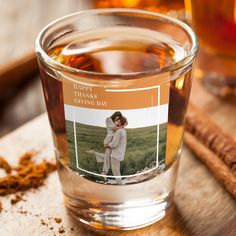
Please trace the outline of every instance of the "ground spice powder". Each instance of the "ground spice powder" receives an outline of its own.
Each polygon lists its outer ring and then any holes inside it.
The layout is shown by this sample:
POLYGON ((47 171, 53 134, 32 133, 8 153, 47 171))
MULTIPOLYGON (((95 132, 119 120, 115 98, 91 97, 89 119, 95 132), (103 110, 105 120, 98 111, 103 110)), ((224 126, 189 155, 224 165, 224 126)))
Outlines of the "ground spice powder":
POLYGON ((2 157, 0 157, 0 168, 3 168, 6 172, 7 175, 1 178, 0 179, 0 196, 2 196, 14 193, 21 191, 25 191, 32 188, 37 188, 43 185, 46 178, 48 174, 56 170, 56 166, 55 163, 49 162, 45 160, 40 163, 35 163, 32 159, 36 153, 28 152, 20 157, 18 166, 14 167, 10 166, 8 162, 2 157), (14 169, 15 173, 12 173, 14 169))
POLYGON ((60 226, 62 227, 59 227, 58 231, 60 234, 65 233, 65 229, 64 226, 60 226))
POLYGON ((5 170, 7 174, 11 173, 12 169, 11 167, 6 160, 2 157, 0 157, 0 168, 1 168, 5 170))
POLYGON ((59 224, 60 223, 62 222, 62 219, 57 217, 56 218, 55 216, 54 221, 59 224))
POLYGON ((20 201, 25 201, 27 200, 23 199, 22 195, 18 194, 17 194, 13 197, 15 198, 12 198, 10 202, 11 202, 12 206, 13 205, 20 201))

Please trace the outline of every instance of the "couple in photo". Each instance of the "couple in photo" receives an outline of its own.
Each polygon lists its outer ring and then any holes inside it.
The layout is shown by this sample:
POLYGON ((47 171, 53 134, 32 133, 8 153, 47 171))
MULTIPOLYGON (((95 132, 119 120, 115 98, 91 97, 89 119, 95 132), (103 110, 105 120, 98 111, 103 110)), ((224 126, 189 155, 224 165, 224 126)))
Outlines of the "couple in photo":
MULTIPOLYGON (((113 113, 111 117, 106 118, 106 122, 107 134, 104 140, 105 153, 100 153, 93 150, 88 151, 88 153, 94 153, 96 157, 97 162, 103 162, 102 176, 103 175, 107 175, 110 167, 114 176, 121 176, 120 169, 120 162, 124 160, 124 158, 126 150, 127 136, 126 132, 125 127, 128 123, 127 119, 123 116, 121 112, 117 111, 113 113)), ((122 183, 121 178, 116 178, 116 182, 117 184, 121 184, 122 183)))

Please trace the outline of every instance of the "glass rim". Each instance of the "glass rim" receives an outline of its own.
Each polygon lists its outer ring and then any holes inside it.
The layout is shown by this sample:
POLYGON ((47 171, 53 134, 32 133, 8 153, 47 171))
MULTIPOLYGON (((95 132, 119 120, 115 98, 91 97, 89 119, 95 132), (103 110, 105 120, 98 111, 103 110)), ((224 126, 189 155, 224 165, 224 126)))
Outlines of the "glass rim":
POLYGON ((38 57, 47 65, 57 70, 65 71, 74 74, 97 76, 114 77, 120 77, 122 78, 127 77, 148 76, 146 75, 160 74, 166 72, 173 71, 187 65, 192 61, 196 54, 198 47, 198 42, 197 37, 192 28, 185 23, 179 20, 160 13, 143 10, 127 8, 110 8, 106 9, 93 9, 80 11, 69 14, 59 18, 53 21, 47 25, 41 30, 36 39, 35 44, 35 50, 38 57), (136 72, 116 73, 113 74, 111 73, 96 72, 90 71, 82 70, 67 66, 52 59, 44 49, 42 44, 45 34, 54 26, 66 20, 77 18, 84 15, 104 13, 132 13, 153 16, 164 20, 174 24, 185 30, 185 31, 189 36, 191 40, 191 48, 186 54, 183 58, 166 67, 149 70, 136 72))

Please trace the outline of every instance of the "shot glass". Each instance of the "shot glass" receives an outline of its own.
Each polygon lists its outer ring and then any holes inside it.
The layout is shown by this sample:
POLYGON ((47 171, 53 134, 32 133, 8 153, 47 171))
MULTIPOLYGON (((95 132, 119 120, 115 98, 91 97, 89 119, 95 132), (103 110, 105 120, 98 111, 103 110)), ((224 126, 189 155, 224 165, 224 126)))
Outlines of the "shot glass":
POLYGON ((203 83, 208 90, 213 93, 225 98, 236 98, 236 1, 232 0, 224 1, 210 0, 212 1, 198 0, 199 1, 188 0, 191 4, 192 20, 192 24, 198 36, 200 44, 200 49, 198 68, 199 69, 197 75, 202 78, 203 83))
POLYGON ((190 27, 179 21, 157 13, 131 9, 101 9, 81 12, 66 16, 51 23, 42 30, 36 41, 36 49, 47 110, 52 132, 59 175, 65 200, 65 204, 70 214, 80 221, 93 227, 118 230, 139 228, 150 224, 162 218, 171 202, 174 192, 182 141, 184 119, 187 107, 191 85, 192 67, 197 48, 196 38, 190 27))

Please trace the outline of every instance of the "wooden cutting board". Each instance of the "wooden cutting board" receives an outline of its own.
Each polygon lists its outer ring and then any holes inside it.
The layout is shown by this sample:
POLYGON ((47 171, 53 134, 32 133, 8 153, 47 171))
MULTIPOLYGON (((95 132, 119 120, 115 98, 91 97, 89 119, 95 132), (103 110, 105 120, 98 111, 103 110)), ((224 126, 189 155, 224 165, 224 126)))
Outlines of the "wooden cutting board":
MULTIPOLYGON (((0 214, 0 236, 29 236, 48 235, 89 236, 101 234, 114 236, 143 235, 148 236, 155 235, 186 236, 184 235, 219 236, 236 235, 236 202, 215 179, 203 164, 198 161, 188 149, 184 147, 181 159, 179 173, 174 201, 172 206, 163 220, 143 229, 121 232, 89 230, 81 224, 73 220, 67 213, 63 201, 59 180, 56 172, 52 173, 46 181, 46 185, 36 190, 31 190, 26 193, 24 197, 26 201, 22 201, 12 206, 10 203, 12 196, 4 197, 0 197, 0 201, 3 203, 4 209, 0 214), (61 225, 65 227, 65 233, 61 234, 57 231, 61 225), (53 220, 54 216, 62 218, 60 225, 53 220), (42 226, 41 221, 42 219, 46 224, 42 226)), ((0 156, 4 156, 12 164, 16 164, 20 155, 29 150, 35 150, 40 151, 36 159, 53 159, 53 149, 49 126, 46 114, 44 114, 1 139, 0 142, 0 156)), ((225 102, 211 95, 202 88, 199 81, 195 80, 192 92, 192 101, 214 119, 224 129, 236 138, 236 108, 234 103, 225 102)), ((0 171, 0 175, 4 173, 0 171)))

